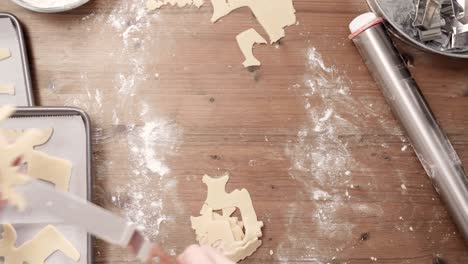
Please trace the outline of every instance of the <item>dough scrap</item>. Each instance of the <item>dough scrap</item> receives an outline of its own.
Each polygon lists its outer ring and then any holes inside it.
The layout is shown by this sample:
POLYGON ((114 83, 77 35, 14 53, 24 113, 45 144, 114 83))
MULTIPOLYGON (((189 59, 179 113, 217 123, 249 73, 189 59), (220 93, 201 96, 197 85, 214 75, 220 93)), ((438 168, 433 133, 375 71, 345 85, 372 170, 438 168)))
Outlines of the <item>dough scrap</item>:
POLYGON ((0 83, 0 94, 15 95, 15 87, 12 85, 1 85, 0 83))
POLYGON ((273 44, 285 36, 285 27, 294 25, 296 22, 296 11, 291 0, 211 0, 214 9, 211 21, 214 23, 223 17, 235 10, 242 7, 249 7, 270 38, 270 43, 273 44))
POLYGON ((254 253, 262 243, 260 239, 262 235, 263 222, 258 221, 252 202, 250 195, 246 189, 236 190, 228 194, 225 190, 226 185, 229 179, 227 175, 217 179, 204 175, 203 182, 208 186, 208 191, 207 198, 200 212, 200 216, 191 218, 192 227, 195 231, 197 239, 200 244, 209 246, 219 250, 227 257, 235 262, 242 260, 254 253), (232 215, 238 207, 242 217, 242 221, 232 215), (221 210, 222 214, 215 212, 221 210))
POLYGON ((0 48, 0 61, 4 60, 11 57, 11 53, 9 49, 4 48, 0 48))
MULTIPOLYGON (((216 23, 220 19, 235 10, 244 7, 249 7, 257 19, 268 35, 270 40, 270 45, 285 37, 285 28, 293 25, 297 23, 296 15, 296 11, 293 4, 293 0, 211 0, 213 7, 213 14, 211 20, 212 23, 216 23)), ((252 50, 254 43, 264 44, 267 41, 262 37, 252 28, 241 33, 237 37, 238 43, 246 59, 244 62, 244 67, 255 66, 260 66, 261 64, 253 55, 252 50)), ((204 4, 204 0, 147 0, 146 6, 149 11, 158 9, 165 5, 169 5, 181 7, 185 7, 191 5, 195 6, 199 8, 204 4)))
POLYGON ((149 0, 146 2, 146 6, 149 11, 152 11, 160 8, 165 5, 177 6, 178 7, 195 6, 199 8, 204 4, 204 0, 149 0))
POLYGON ((34 238, 26 242, 18 248, 16 248, 17 234, 13 226, 9 224, 5 224, 3 227, 3 238, 0 242, 0 256, 4 258, 4 263, 20 264, 24 263, 33 264, 43 264, 51 255, 57 251, 60 251, 68 257, 76 262, 80 259, 80 254, 76 248, 54 227, 50 225, 38 232, 34 238))
MULTIPOLYGON (((34 147, 43 145, 49 141, 53 133, 53 128, 47 128, 45 129, 36 129, 41 135, 36 137, 33 142, 29 145, 23 156, 23 161, 27 166, 27 174, 32 177, 53 183, 56 189, 60 191, 67 192, 69 188, 69 185, 72 172, 72 165, 70 161, 63 159, 56 158, 34 149, 34 147)), ((9 141, 14 142, 17 138, 31 129, 21 130, 16 130, 4 129, 2 132, 9 141)))
POLYGON ((236 38, 239 46, 245 58, 245 60, 243 63, 244 67, 256 66, 260 66, 261 62, 253 55, 253 48, 255 44, 266 44, 267 42, 255 29, 251 28, 251 29, 245 31, 239 34, 236 38))

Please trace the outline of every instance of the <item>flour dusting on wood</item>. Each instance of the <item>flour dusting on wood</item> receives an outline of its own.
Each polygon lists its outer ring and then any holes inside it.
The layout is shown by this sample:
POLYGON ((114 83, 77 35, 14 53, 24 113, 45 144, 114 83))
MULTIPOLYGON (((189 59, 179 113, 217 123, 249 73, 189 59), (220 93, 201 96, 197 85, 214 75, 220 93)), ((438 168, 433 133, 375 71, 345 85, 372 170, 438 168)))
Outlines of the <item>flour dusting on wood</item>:
POLYGON ((164 206, 168 203, 175 203, 165 194, 176 192, 177 182, 173 177, 171 180, 170 169, 165 160, 176 153, 181 140, 182 132, 177 124, 168 120, 161 118, 150 118, 140 127, 135 127, 128 135, 128 142, 130 154, 131 170, 131 177, 125 191, 129 193, 131 201, 124 206, 125 212, 128 218, 142 227, 150 235, 155 236, 159 234, 160 226, 162 222, 169 220, 169 218, 164 212, 164 206), (155 189, 147 188, 151 187, 155 189))
MULTIPOLYGON (((180 145, 183 141, 183 131, 176 122, 156 112, 157 107, 153 101, 149 101, 142 88, 150 86, 156 91, 159 87, 154 78, 158 73, 148 67, 150 59, 157 59, 150 51, 150 47, 159 41, 158 36, 147 34, 158 27, 152 22, 158 18, 158 14, 149 14, 145 9, 145 0, 137 0, 131 1, 117 0, 108 13, 91 13, 78 20, 89 31, 95 30, 99 32, 113 43, 112 47, 95 47, 101 51, 103 63, 112 62, 113 71, 109 72, 105 70, 98 75, 82 70, 79 84, 84 94, 66 99, 67 105, 81 107, 89 113, 93 121, 93 143, 96 172, 96 179, 106 182, 106 193, 102 193, 113 207, 117 207, 122 214, 142 228, 152 238, 162 239, 160 226, 174 219, 174 212, 167 213, 169 205, 175 205, 180 210, 184 210, 184 206, 178 202, 177 193, 178 182, 173 175, 168 160, 176 156, 180 145), (113 87, 103 87, 99 85, 103 77, 109 79, 113 87), (114 176, 120 176, 120 179, 108 179, 110 170, 114 176), (110 149, 113 143, 127 148, 110 149), (110 182, 119 182, 124 184, 114 184, 110 182)), ((61 93, 62 85, 54 79, 50 83, 50 91, 55 94, 61 93)), ((103 41, 99 39, 88 39, 84 36, 84 42, 90 45, 103 41)), ((98 188, 97 193, 104 192, 98 188)))
MULTIPOLYGON (((321 54, 314 48, 308 48, 307 53, 306 71, 304 83, 291 86, 302 102, 307 115, 307 120, 299 129, 296 139, 287 144, 285 151, 291 161, 290 176, 304 186, 304 192, 309 194, 309 199, 315 201, 315 207, 310 216, 316 227, 315 232, 321 236, 326 236, 329 240, 333 240, 337 248, 323 248, 317 240, 314 234, 308 233, 291 240, 289 247, 302 246, 306 247, 306 255, 298 259, 320 263, 326 263, 342 249, 346 247, 351 239, 353 224, 336 221, 341 209, 346 206, 347 197, 346 192, 340 193, 352 180, 352 170, 357 164, 343 135, 343 128, 355 129, 342 114, 342 110, 356 115, 355 103, 351 102, 350 91, 346 78, 333 66, 326 66, 321 54)), ((303 213, 301 209, 294 209, 291 217, 292 225, 300 225, 299 219, 293 212, 303 213)), ((277 254, 282 255, 281 244, 277 254)), ((292 205, 293 209, 298 205, 292 205)))

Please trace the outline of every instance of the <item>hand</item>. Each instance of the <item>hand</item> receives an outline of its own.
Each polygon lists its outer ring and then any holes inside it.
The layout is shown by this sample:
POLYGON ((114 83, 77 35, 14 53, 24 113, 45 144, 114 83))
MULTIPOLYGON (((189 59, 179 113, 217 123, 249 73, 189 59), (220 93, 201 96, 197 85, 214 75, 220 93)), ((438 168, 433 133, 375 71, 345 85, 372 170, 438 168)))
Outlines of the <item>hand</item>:
MULTIPOLYGON (((153 258, 160 258, 158 263, 163 264, 235 264, 235 263, 227 259, 219 253, 210 247, 204 246, 193 245, 187 248, 181 255, 176 258, 167 254, 159 245, 155 245, 152 250, 152 254, 153 258)), ((149 260, 146 264, 152 264, 154 260, 149 260)))
POLYGON ((233 264, 235 263, 227 259, 215 250, 209 247, 205 246, 192 245, 185 250, 177 259, 177 264, 233 264))
MULTIPOLYGON (((7 201, 2 199, 2 194, 0 191, 0 215, 1 213, 6 205, 7 205, 7 201)), ((4 146, 8 145, 8 142, 4 136, 0 133, 0 146, 4 146)), ((21 161, 21 157, 19 157, 13 162, 12 166, 16 166, 20 165, 21 161)), ((0 181, 0 185, 1 187, 1 183, 0 181)))
POLYGON ((155 244, 152 249, 151 252, 151 259, 148 260, 146 264, 152 264, 153 262, 153 260, 157 259, 159 260, 155 263, 164 264, 176 264, 176 258, 166 253, 159 245, 155 244))

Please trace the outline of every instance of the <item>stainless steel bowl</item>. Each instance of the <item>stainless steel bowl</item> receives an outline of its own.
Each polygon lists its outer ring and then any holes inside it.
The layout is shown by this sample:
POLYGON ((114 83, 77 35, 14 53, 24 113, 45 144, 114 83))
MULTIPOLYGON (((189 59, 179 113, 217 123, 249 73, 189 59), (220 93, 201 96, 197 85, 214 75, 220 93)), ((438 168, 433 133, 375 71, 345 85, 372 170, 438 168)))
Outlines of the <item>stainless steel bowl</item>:
POLYGON ((388 26, 389 24, 388 30, 397 37, 403 41, 413 46, 422 50, 443 55, 446 56, 460 58, 468 58, 468 53, 455 53, 441 50, 427 45, 414 37, 416 34, 414 27, 412 25, 412 17, 414 10, 413 0, 366 0, 369 6, 373 12, 385 18, 388 26))
POLYGON ((90 1, 91 0, 75 0, 73 1, 69 4, 63 6, 51 7, 42 7, 36 6, 26 2, 23 0, 10 0, 13 2, 25 8, 36 12, 45 13, 55 13, 68 11, 74 9, 83 5, 90 1))

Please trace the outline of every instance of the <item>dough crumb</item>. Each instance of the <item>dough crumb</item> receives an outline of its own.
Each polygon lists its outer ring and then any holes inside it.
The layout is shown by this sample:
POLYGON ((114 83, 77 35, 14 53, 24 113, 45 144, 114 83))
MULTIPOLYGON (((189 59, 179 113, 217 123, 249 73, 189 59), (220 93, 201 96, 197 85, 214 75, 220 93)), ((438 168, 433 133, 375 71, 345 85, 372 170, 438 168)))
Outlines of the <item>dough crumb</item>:
POLYGON ((274 251, 270 249, 269 253, 271 257, 273 254, 274 256, 274 251))
POLYGON ((407 190, 407 188, 405 184, 401 184, 401 189, 406 190, 407 190))

